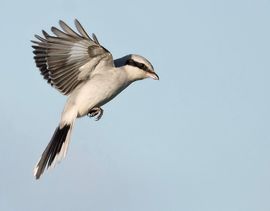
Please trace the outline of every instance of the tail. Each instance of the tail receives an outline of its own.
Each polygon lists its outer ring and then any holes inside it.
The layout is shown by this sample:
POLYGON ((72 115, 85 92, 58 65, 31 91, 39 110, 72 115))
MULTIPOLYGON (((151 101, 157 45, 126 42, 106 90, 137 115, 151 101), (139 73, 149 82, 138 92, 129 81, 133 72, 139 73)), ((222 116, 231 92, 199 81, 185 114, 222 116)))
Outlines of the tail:
POLYGON ((56 129, 51 139, 51 140, 42 154, 41 158, 40 159, 34 169, 34 175, 38 180, 46 168, 46 165, 48 169, 50 166, 54 167, 54 165, 65 157, 68 147, 70 139, 71 132, 72 130, 73 124, 67 124, 69 125, 65 125, 61 128, 59 125, 56 129))

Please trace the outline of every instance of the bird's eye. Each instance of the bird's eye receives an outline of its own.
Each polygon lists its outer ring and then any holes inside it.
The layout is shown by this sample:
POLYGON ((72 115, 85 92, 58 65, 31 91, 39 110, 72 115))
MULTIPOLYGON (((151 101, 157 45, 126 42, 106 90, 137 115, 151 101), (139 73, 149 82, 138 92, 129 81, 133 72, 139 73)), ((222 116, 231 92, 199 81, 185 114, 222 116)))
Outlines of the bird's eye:
POLYGON ((126 61, 126 65, 133 65, 134 63, 135 62, 131 59, 129 59, 126 61))
POLYGON ((142 63, 134 61, 133 59, 129 59, 126 61, 126 65, 130 65, 136 67, 145 71, 148 71, 148 69, 146 65, 142 63))

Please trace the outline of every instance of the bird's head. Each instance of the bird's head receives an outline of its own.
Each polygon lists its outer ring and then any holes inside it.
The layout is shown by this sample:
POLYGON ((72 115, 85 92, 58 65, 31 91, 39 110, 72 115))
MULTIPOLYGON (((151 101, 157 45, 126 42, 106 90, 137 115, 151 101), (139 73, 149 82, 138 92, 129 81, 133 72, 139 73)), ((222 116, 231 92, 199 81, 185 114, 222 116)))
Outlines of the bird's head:
POLYGON ((151 78, 155 80, 159 80, 159 76, 156 74, 152 65, 147 59, 139 55, 133 54, 127 56, 122 58, 121 61, 124 63, 121 65, 124 65, 126 70, 128 73, 132 81, 133 80, 141 80, 147 78, 151 78))

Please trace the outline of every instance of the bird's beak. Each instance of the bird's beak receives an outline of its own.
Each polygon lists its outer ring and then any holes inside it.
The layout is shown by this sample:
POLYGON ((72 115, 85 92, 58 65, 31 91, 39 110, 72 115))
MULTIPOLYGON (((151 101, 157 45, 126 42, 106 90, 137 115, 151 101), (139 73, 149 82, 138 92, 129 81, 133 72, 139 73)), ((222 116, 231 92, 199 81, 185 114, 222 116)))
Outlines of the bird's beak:
POLYGON ((159 80, 159 76, 153 71, 149 71, 148 73, 147 71, 147 76, 155 80, 159 80))

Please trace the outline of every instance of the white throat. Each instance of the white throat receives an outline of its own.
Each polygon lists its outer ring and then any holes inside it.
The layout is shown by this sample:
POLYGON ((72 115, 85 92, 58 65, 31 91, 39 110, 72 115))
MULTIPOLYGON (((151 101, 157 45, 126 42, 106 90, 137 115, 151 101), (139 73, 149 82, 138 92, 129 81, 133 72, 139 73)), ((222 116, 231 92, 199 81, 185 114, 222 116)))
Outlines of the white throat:
POLYGON ((126 65, 122 67, 123 69, 123 71, 125 71, 127 75, 129 81, 132 82, 139 80, 141 80, 145 78, 146 76, 143 70, 141 70, 135 67, 128 65, 126 65))

